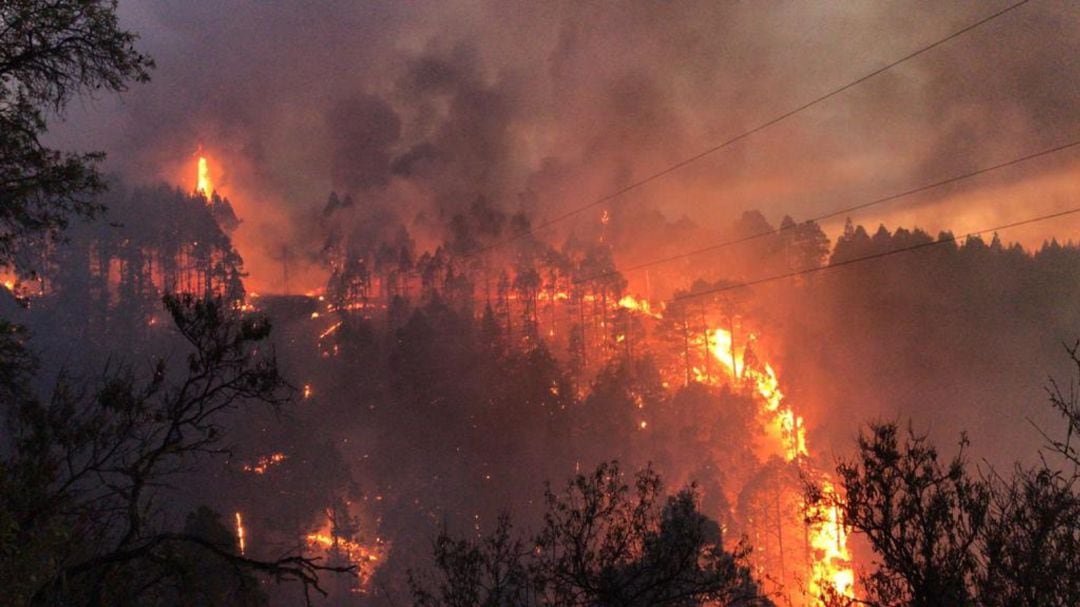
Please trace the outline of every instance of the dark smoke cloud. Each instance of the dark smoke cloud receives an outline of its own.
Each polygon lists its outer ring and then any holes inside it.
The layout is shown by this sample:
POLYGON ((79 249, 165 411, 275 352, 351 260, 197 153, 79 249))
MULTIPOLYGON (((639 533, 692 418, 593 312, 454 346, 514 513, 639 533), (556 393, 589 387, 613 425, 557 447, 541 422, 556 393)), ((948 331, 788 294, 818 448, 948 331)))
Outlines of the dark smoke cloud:
MULTIPOLYGON (((119 105, 92 102, 73 113, 57 139, 76 147, 106 149, 112 168, 135 180, 180 180, 199 145, 221 162, 221 185, 246 221, 238 240, 256 282, 275 289, 276 266, 261 258, 285 245, 310 254, 319 245, 310 217, 332 189, 352 193, 363 206, 391 209, 406 225, 419 216, 444 217, 482 195, 513 211, 525 200, 541 218, 583 204, 753 126, 990 13, 1004 3, 911 4, 906 2, 816 3, 513 3, 474 1, 449 4, 324 1, 308 3, 193 0, 189 2, 121 2, 121 13, 159 63, 154 81, 129 93, 119 105)), ((611 204, 612 210, 651 205, 673 218, 685 213, 704 226, 725 224, 746 209, 760 208, 775 222, 784 214, 803 217, 1052 145, 1080 132, 1076 101, 1080 95, 1080 5, 1062 0, 1035 1, 878 78, 611 204)), ((879 213, 884 221, 916 221, 933 230, 988 216, 1003 217, 1064 206, 1076 153, 906 203, 919 211, 879 213), (1042 175, 1046 193, 1037 201, 1015 201, 1013 184, 1042 175)))
POLYGON ((327 127, 330 132, 332 160, 332 181, 335 188, 350 192, 356 192, 387 185, 391 176, 392 149, 401 137, 401 121, 394 109, 382 99, 371 96, 363 96, 338 103, 330 112, 327 119, 327 127))
POLYGON ((504 196, 513 189, 506 179, 514 171, 513 128, 524 96, 512 77, 506 74, 486 80, 477 48, 462 42, 444 50, 434 46, 407 62, 405 71, 398 77, 393 95, 414 119, 414 135, 418 141, 394 164, 405 171, 421 160, 427 165, 424 174, 402 175, 419 182, 435 195, 442 210, 463 208, 479 194, 504 196))

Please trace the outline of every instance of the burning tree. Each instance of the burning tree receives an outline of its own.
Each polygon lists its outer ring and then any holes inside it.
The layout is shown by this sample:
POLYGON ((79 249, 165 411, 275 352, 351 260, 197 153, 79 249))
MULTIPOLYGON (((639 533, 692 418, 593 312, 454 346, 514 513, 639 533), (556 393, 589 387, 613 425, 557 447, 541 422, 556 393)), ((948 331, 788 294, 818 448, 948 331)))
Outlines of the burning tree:
MULTIPOLYGON (((204 197, 164 186, 128 189, 117 181, 112 181, 113 189, 98 199, 106 206, 108 221, 75 226, 68 231, 68 241, 52 249, 46 270, 38 275, 41 285, 39 297, 55 296, 64 305, 77 308, 79 313, 72 321, 90 322, 129 317, 144 321, 161 312, 158 304, 165 293, 192 293, 204 298, 222 298, 225 302, 237 303, 244 300, 243 261, 233 246, 228 230, 215 215, 214 208, 204 197)), ((213 199, 224 205, 230 204, 215 194, 213 199)))

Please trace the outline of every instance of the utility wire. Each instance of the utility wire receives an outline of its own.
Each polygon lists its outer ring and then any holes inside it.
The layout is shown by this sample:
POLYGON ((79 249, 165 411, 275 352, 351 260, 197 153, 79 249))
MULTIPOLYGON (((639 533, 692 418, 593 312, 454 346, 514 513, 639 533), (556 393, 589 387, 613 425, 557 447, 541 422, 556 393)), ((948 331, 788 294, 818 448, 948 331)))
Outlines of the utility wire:
POLYGON ((1031 1, 1021 0, 910 53, 835 89, 718 144, 580 207, 565 212, 534 227, 482 248, 470 256, 480 255, 487 251, 518 240, 619 197, 628 192, 636 189, 766 129, 788 118, 842 93, 893 68, 971 31, 1031 1))
POLYGON ((905 253, 956 242, 963 238, 968 238, 992 232, 998 232, 1013 228, 1080 213, 1080 207, 1075 207, 1067 210, 1018 221, 967 233, 961 236, 952 236, 897 249, 854 258, 823 266, 768 276, 748 281, 735 283, 674 297, 676 302, 753 286, 803 275, 816 273, 905 253))
POLYGON ((641 263, 617 270, 574 280, 575 284, 601 279, 617 274, 622 274, 695 256, 704 253, 711 252, 766 237, 780 235, 807 223, 821 221, 882 204, 998 170, 1075 147, 1080 145, 1080 138, 1068 143, 1048 148, 1000 163, 980 168, 969 172, 872 200, 828 212, 811 218, 789 227, 759 232, 696 249, 641 263))

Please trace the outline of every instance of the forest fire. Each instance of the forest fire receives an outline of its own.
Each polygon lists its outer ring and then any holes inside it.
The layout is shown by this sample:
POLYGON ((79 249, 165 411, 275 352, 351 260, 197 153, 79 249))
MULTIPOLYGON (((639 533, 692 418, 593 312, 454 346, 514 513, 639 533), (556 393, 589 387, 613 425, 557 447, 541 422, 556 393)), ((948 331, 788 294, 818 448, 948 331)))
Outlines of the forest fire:
POLYGON ((755 339, 751 335, 742 351, 736 347, 732 334, 723 328, 712 331, 711 350, 715 359, 722 364, 734 380, 747 382, 761 398, 765 405, 764 413, 769 417, 768 433, 772 444, 778 446, 783 457, 789 462, 808 455, 805 436, 805 429, 802 417, 795 414, 793 410, 785 404, 776 374, 772 367, 766 363, 759 365, 747 365, 746 353, 755 339))
MULTIPOLYGON (((735 346, 732 334, 722 328, 713 331, 712 349, 715 358, 725 366, 732 376, 750 384, 765 404, 762 413, 766 416, 768 441, 777 447, 787 462, 798 461, 801 466, 809 466, 808 454, 802 417, 797 415, 786 403, 775 372, 768 363, 759 363, 761 367, 747 364, 745 353, 752 340, 751 336, 745 349, 740 350, 735 346)), ((805 523, 808 540, 814 551, 812 570, 807 589, 810 600, 834 594, 853 598, 854 575, 843 522, 838 511, 832 508, 822 511, 807 504, 803 504, 803 520, 794 523, 805 523)), ((822 491, 831 495, 836 489, 826 478, 822 482, 822 491)))
POLYGON ((921 3, 917 20, 903 3, 500 3, 245 3, 224 12, 202 4, 92 0, 0 1, 0 496, 0 605, 16 607, 117 605, 625 607, 775 607, 1080 605, 1080 309, 1077 96, 1080 3, 921 3), (123 103, 73 103, 123 93, 123 103))
MULTIPOLYGON (((822 491, 832 495, 836 490, 826 475, 811 470, 803 418, 786 402, 776 371, 754 353, 755 336, 748 333, 740 345, 731 330, 711 327, 690 341, 720 367, 720 372, 709 371, 708 361, 686 374, 707 385, 730 384, 733 389, 749 392, 760 405, 758 416, 766 440, 762 447, 761 457, 776 456, 821 480, 822 491)), ((547 340, 575 338, 575 307, 579 317, 587 308, 602 315, 595 325, 594 339, 612 331, 608 348, 630 352, 635 348, 659 349, 634 321, 620 321, 613 311, 622 310, 657 326, 666 322, 664 305, 656 305, 645 298, 589 288, 574 290, 556 280, 533 292, 527 289, 503 291, 502 320, 510 331, 512 324, 510 308, 521 308, 525 315, 535 314, 537 327, 540 323, 540 305, 544 307, 547 340), (557 335, 558 318, 567 313, 569 334, 557 335)), ((782 590, 790 600, 813 604, 824 595, 854 596, 854 579, 843 521, 836 509, 808 505, 797 499, 802 505, 780 524, 789 529, 803 528, 809 552, 807 568, 802 591, 792 594, 789 589, 782 590)), ((368 275, 358 286, 354 277, 348 295, 332 292, 328 298, 319 293, 305 296, 318 304, 306 317, 320 325, 315 339, 323 358, 337 355, 341 343, 337 334, 350 314, 369 320, 374 312, 389 309, 391 302, 370 297, 369 293, 389 293, 386 285, 409 292, 411 279, 408 274, 393 278, 368 275)), ((385 555, 386 545, 381 540, 367 546, 328 522, 321 530, 307 534, 306 541, 311 548, 356 567, 361 575, 354 591, 365 592, 374 569, 385 555)), ((276 452, 243 466, 244 471, 260 477, 288 459, 284 453, 276 452)), ((196 191, 210 200, 214 191, 207 157, 199 156, 196 191)), ((235 513, 235 531, 241 552, 246 550, 246 531, 239 511, 235 513)), ((249 292, 238 305, 243 312, 254 312, 258 295, 249 292)), ((647 416, 634 422, 638 432, 652 431, 654 420, 647 416)), ((610 215, 604 211, 598 245, 605 246, 610 215)), ((313 396, 311 383, 303 383, 301 398, 307 400, 313 396)), ((555 383, 550 392, 557 398, 562 392, 555 383)), ((640 397, 634 396, 639 410, 645 406, 640 397)), ((329 265, 344 268, 349 264, 342 262, 329 265)))
MULTIPOLYGON (((736 386, 742 384, 749 387, 762 403, 761 415, 770 450, 788 462, 796 462, 806 473, 820 478, 820 490, 831 498, 837 491, 826 474, 811 470, 803 420, 786 402, 776 373, 770 364, 759 360, 750 351, 755 339, 751 333, 742 348, 738 347, 730 331, 718 328, 707 333, 710 354, 725 368, 727 378, 736 386)), ((838 509, 808 504, 803 501, 801 508, 785 525, 805 525, 806 538, 813 551, 805 596, 809 604, 816 603, 820 597, 835 596, 854 598, 854 577, 844 524, 838 509)), ((661 315, 653 313, 649 302, 628 296, 619 301, 619 306, 659 319, 661 315)), ((712 378, 699 375, 699 380, 708 381, 712 378)), ((640 428, 645 429, 648 423, 641 421, 640 428)))
MULTIPOLYGON (((668 377, 663 385, 670 398, 692 381, 711 386, 730 385, 734 392, 753 398, 758 407, 756 419, 765 438, 757 454, 764 462, 774 456, 802 472, 822 480, 823 490, 831 495, 837 491, 827 476, 812 470, 804 420, 785 399, 776 370, 755 351, 756 339, 749 331, 737 342, 731 311, 702 305, 695 316, 702 325, 692 333, 687 310, 677 300, 661 303, 630 294, 614 279, 610 286, 603 277, 575 282, 572 275, 544 268, 534 274, 520 268, 502 278, 489 302, 491 319, 506 340, 505 349, 527 351, 546 341, 548 347, 564 347, 583 362, 582 384, 612 361, 631 361, 640 353, 652 353, 666 366, 674 359, 660 335, 666 329, 680 331, 687 382, 668 377), (718 329, 717 316, 733 326, 718 329)), ((362 255, 353 258, 347 246, 341 259, 328 257, 325 265, 333 270, 326 289, 291 299, 247 293, 235 304, 242 313, 264 312, 284 303, 307 306, 299 313, 323 360, 334 366, 341 348, 352 347, 353 327, 388 321, 393 307, 410 295, 432 302, 452 297, 449 285, 471 276, 454 270, 452 260, 440 257, 441 253, 383 255, 383 261, 362 255)), ((812 508, 787 488, 784 499, 799 503, 775 522, 781 535, 804 536, 807 547, 805 573, 792 557, 780 558, 781 570, 789 570, 787 587, 777 587, 791 601, 809 606, 826 593, 854 597, 854 579, 843 521, 836 509, 812 508), (791 581, 798 580, 802 589, 792 592, 791 581)), ((354 532, 327 522, 322 529, 305 535, 307 545, 330 558, 356 566, 361 574, 356 590, 365 592, 374 569, 385 558, 387 545, 380 540, 369 545, 360 541, 354 532)), ((643 436, 661 433, 670 421, 656 415, 664 408, 646 404, 644 393, 633 393, 635 432, 643 436)), ((289 458, 277 450, 241 467, 254 477, 275 477, 271 472, 289 458)), ((199 157, 197 191, 209 200, 214 193, 207 157, 199 157)), ((549 397, 558 400, 575 393, 554 381, 543 384, 549 397)), ((235 532, 239 546, 246 550, 246 530, 239 510, 235 514, 235 532)), ((590 246, 601 252, 610 247, 603 231, 590 246)), ((304 382, 299 395, 302 400, 313 399, 313 383, 304 382)), ((617 273, 612 266, 600 271, 588 270, 589 275, 609 277, 617 273)), ((758 566, 763 576, 769 574, 776 563, 761 561, 758 566)), ((763 524, 748 516, 740 523, 755 530, 763 524)), ((320 401, 333 391, 320 389, 320 401)), ((326 254, 339 254, 334 247, 327 247, 326 254)), ((479 320, 479 309, 468 313, 479 320)), ((578 388, 579 399, 588 393, 578 388)))

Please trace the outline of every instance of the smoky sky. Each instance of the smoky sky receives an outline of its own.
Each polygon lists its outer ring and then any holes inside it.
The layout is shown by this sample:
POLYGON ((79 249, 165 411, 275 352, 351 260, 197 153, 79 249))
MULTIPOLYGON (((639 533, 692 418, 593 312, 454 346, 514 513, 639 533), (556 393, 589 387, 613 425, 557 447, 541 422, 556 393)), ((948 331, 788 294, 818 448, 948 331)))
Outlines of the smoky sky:
MULTIPOLYGON (((423 218, 439 218, 483 196, 512 211, 524 208, 541 220, 582 205, 800 105, 1001 8, 1007 3, 855 2, 840 3, 616 2, 452 2, 120 1, 121 21, 141 34, 141 47, 158 62, 151 84, 137 86, 120 98, 85 99, 70 110, 52 138, 63 147, 106 150, 108 169, 134 181, 166 180, 189 188, 188 166, 200 148, 217 164, 217 183, 246 221, 236 239, 255 281, 274 289, 274 252, 290 246, 299 260, 319 249, 317 213, 332 190, 353 195, 359 217, 394 215, 407 227, 423 232, 423 218)), ((746 209, 760 209, 775 223, 785 214, 807 217, 1059 144, 1080 137, 1080 5, 1062 0, 1035 0, 955 40, 608 205, 613 214, 631 205, 657 208, 674 221, 684 214, 704 226, 729 222, 746 209)), ((962 229, 1076 205, 1076 150, 869 213, 855 219, 962 229)), ((1067 234, 1076 223, 1041 227, 1040 234, 1067 234)), ((588 212, 574 221, 596 221, 588 212)))

